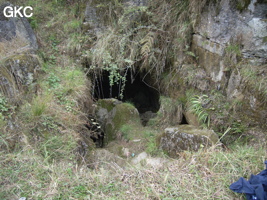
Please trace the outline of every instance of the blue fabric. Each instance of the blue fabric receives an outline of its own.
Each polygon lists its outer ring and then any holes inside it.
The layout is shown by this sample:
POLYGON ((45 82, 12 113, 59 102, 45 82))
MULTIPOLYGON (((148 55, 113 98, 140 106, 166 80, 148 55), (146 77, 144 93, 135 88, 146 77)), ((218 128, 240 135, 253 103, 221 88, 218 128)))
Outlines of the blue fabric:
POLYGON ((260 174, 254 175, 253 176, 253 173, 248 181, 242 177, 236 182, 235 182, 230 185, 230 189, 235 192, 240 193, 244 193, 246 194, 247 200, 267 200, 267 161, 265 161, 266 169, 259 173, 260 174))

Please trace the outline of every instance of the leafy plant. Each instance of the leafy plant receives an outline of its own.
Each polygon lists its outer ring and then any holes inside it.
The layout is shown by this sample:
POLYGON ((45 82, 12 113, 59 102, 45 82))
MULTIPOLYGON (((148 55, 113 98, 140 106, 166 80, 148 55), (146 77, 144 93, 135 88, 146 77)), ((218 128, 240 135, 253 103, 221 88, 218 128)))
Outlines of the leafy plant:
POLYGON ((194 97, 190 98, 189 103, 189 110, 190 110, 197 115, 199 122, 201 122, 205 127, 204 123, 205 125, 206 123, 208 128, 210 124, 210 119, 209 115, 206 111, 204 107, 205 106, 209 103, 210 100, 208 96, 206 95, 200 95, 202 96, 195 95, 194 97))
POLYGON ((47 130, 52 130, 57 128, 58 126, 55 122, 53 118, 50 116, 44 116, 42 120, 43 121, 42 124, 43 125, 45 126, 47 130))
POLYGON ((5 126, 6 122, 4 116, 3 117, 2 113, 0 113, 0 129, 5 126))
POLYGON ((235 122, 232 123, 232 129, 231 129, 233 134, 241 134, 245 131, 246 127, 240 122, 235 121, 235 122))
POLYGON ((0 94, 0 113, 4 113, 4 112, 8 111, 9 108, 6 98, 0 94))
POLYGON ((59 84, 60 80, 58 76, 57 77, 54 73, 50 73, 48 78, 47 79, 48 85, 49 83, 50 88, 55 88, 59 86, 59 84))
MULTIPOLYGON (((129 68, 130 70, 132 63, 132 61, 128 59, 124 59, 124 61, 127 65, 127 67, 125 70, 119 67, 118 64, 109 52, 105 51, 103 52, 99 50, 95 50, 92 52, 95 56, 96 54, 100 54, 103 56, 98 65, 101 65, 101 69, 107 71, 109 74, 109 78, 110 92, 110 96, 112 96, 112 88, 115 84, 116 85, 119 87, 120 91, 119 96, 121 100, 123 97, 123 93, 125 86, 126 80, 126 76, 129 68)), ((91 65, 90 70, 94 70, 96 69, 96 65, 91 65)))
POLYGON ((34 15, 32 17, 28 18, 30 24, 32 28, 33 29, 37 29, 38 24, 37 19, 34 15))

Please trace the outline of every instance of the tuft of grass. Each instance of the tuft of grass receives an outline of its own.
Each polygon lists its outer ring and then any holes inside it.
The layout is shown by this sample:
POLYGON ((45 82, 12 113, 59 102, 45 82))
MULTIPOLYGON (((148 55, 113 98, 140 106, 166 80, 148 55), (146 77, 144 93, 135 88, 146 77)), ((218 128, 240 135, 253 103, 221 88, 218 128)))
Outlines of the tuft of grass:
POLYGON ((5 118, 4 117, 2 113, 0 113, 0 129, 1 131, 2 127, 3 129, 6 124, 5 118))
MULTIPOLYGON (((190 45, 192 29, 197 22, 198 16, 208 1, 198 1, 194 0, 189 2, 187 1, 164 1, 159 2, 157 1, 149 1, 147 6, 131 6, 125 7, 122 14, 117 16, 118 19, 109 24, 109 29, 97 36, 97 40, 93 42, 90 51, 84 54, 85 59, 89 66, 94 66, 94 71, 108 70, 114 66, 120 70, 124 70, 130 67, 133 72, 137 70, 144 70, 154 74, 158 77, 162 74, 167 67, 172 65, 176 55, 181 54, 185 56, 192 57, 193 53, 187 50, 190 45), (173 21, 178 22, 173 25, 173 21)), ((111 3, 105 6, 112 8, 112 12, 120 13, 121 8, 119 4, 114 8, 111 3)), ((95 3, 97 8, 103 7, 103 3, 95 3)), ((117 78, 122 79, 122 77, 117 78)))
POLYGON ((83 48, 82 44, 84 43, 88 43, 88 41, 87 37, 84 36, 78 33, 75 33, 71 34, 66 42, 66 49, 69 54, 74 55, 80 55, 82 52, 83 48))
POLYGON ((145 151, 151 155, 153 156, 157 156, 163 153, 159 148, 158 148, 160 135, 157 132, 149 130, 147 130, 143 132, 144 135, 147 140, 146 147, 145 151))
POLYGON ((239 45, 237 44, 229 44, 225 49, 225 51, 232 54, 237 54, 235 55, 241 56, 241 50, 239 45))
POLYGON ((71 134, 63 135, 58 134, 53 136, 51 135, 45 140, 39 144, 39 148, 40 156, 41 154, 44 158, 44 162, 49 162, 63 160, 70 160, 70 161, 75 159, 75 153, 74 155, 77 143, 76 145, 75 139, 71 134))
POLYGON ((46 96, 38 96, 34 98, 31 105, 31 114, 33 117, 37 117, 43 115, 47 108, 48 108, 48 104, 51 99, 50 98, 52 97, 46 96))
POLYGON ((70 21, 69 21, 66 23, 65 23, 63 27, 65 32, 71 33, 72 32, 78 32, 80 30, 81 24, 81 20, 79 19, 74 19, 70 21))
POLYGON ((267 102, 267 80, 266 76, 261 75, 265 73, 266 65, 258 66, 257 67, 241 63, 239 67, 240 67, 240 73, 243 78, 243 82, 250 90, 254 92, 255 95, 265 103, 267 102))
POLYGON ((0 43, 0 60, 2 60, 10 56, 21 52, 24 51, 28 44, 28 43, 25 38, 24 39, 21 35, 17 34, 17 36, 13 38, 9 41, 5 40, 2 40, 0 43))
POLYGON ((128 124, 124 124, 120 129, 120 131, 122 135, 123 139, 128 140, 130 139, 130 136, 129 135, 131 131, 134 127, 132 127, 128 124))

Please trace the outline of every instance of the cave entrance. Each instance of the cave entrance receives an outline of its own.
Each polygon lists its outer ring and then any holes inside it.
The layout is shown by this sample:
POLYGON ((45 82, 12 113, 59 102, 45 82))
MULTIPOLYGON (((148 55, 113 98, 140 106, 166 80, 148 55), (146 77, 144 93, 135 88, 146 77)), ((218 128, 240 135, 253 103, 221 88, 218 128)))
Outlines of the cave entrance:
POLYGON ((188 124, 187 120, 184 114, 182 114, 182 119, 180 124, 183 125, 188 124))
POLYGON ((111 87, 109 77, 110 75, 108 71, 104 71, 98 76, 94 78, 94 93, 93 95, 96 100, 106 98, 115 98, 120 100, 124 102, 128 102, 133 103, 135 107, 136 107, 140 114, 143 114, 149 112, 155 113, 159 110, 160 106, 160 95, 157 89, 152 85, 155 81, 149 73, 143 72, 134 73, 129 70, 126 75, 126 80, 124 89, 122 93, 124 97, 120 98, 120 93, 123 86, 122 82, 115 84, 111 87))

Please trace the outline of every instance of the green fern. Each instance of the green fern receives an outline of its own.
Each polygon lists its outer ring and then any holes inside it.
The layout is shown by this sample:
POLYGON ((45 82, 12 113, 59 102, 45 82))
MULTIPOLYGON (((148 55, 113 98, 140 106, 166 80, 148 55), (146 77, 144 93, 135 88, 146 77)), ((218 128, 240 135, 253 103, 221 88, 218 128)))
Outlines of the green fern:
POLYGON ((210 119, 209 115, 203 107, 203 105, 207 104, 209 101, 209 99, 207 95, 200 95, 202 96, 195 95, 194 97, 190 98, 189 106, 189 110, 196 114, 198 118, 199 122, 200 122, 205 126, 206 123, 207 125, 208 128, 210 124, 210 119))
POLYGON ((141 39, 140 43, 141 47, 140 53, 145 60, 147 59, 149 55, 152 50, 154 44, 154 40, 155 34, 156 33, 150 32, 142 39, 141 39))

